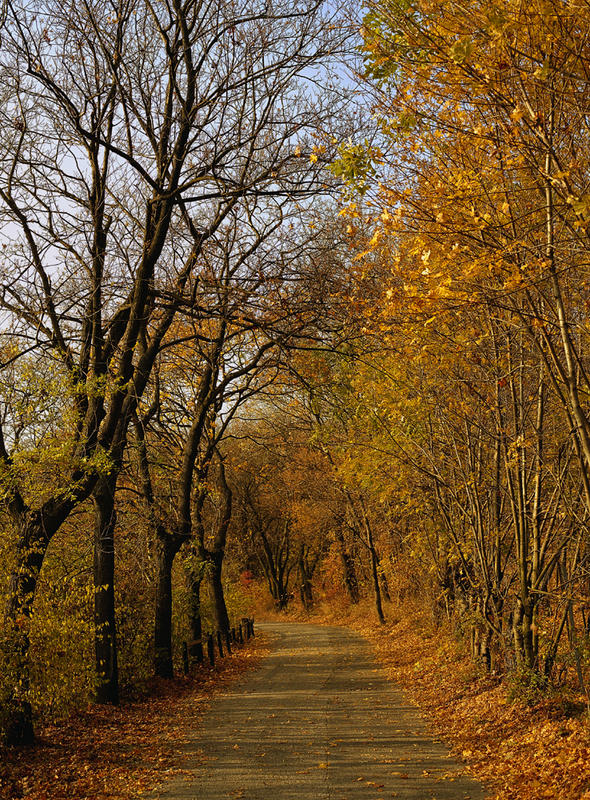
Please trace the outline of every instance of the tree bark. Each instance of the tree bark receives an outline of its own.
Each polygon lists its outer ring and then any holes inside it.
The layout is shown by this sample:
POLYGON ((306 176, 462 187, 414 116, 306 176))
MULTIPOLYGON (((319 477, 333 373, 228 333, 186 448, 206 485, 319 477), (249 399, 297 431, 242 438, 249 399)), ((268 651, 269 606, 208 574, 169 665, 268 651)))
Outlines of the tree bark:
POLYGON ((7 745, 18 746, 32 744, 34 740, 34 730, 32 716, 32 708, 28 696, 30 679, 28 620, 23 624, 22 618, 8 621, 7 628, 2 643, 7 649, 5 655, 10 661, 15 672, 19 677, 18 685, 11 688, 8 698, 4 701, 3 715, 5 719, 4 728, 4 740, 7 745))
POLYGON ((335 535, 339 546, 339 551, 343 567, 345 584, 350 600, 352 604, 357 604, 360 599, 359 589, 354 560, 347 548, 343 533, 341 528, 338 524, 335 535))
POLYGON ((298 561, 299 585, 300 598, 303 606, 306 611, 311 610, 314 604, 312 579, 319 557, 310 557, 308 548, 303 544, 300 549, 298 561))
POLYGON ((310 577, 302 566, 300 561, 299 565, 300 579, 300 596, 303 607, 306 611, 310 611, 313 607, 314 601, 312 583, 310 577))
POLYGON ((386 601, 391 602, 391 597, 388 580, 379 560, 379 571, 381 584, 381 588, 382 594, 386 601))
MULTIPOLYGON (((383 611, 381 588, 379 578, 379 560, 374 541, 372 527, 368 517, 362 497, 359 502, 361 511, 360 512, 361 519, 366 532, 366 543, 370 554, 371 570, 375 601, 376 610, 380 623, 385 623, 385 619, 383 611)), ((357 513, 354 506, 353 511, 357 513)))
MULTIPOLYGON (((202 513, 203 504, 205 496, 204 490, 200 492, 195 505, 196 530, 199 553, 204 563, 208 564, 208 575, 211 588, 214 606, 214 614, 217 630, 225 634, 230 630, 229 616, 227 610, 222 581, 222 570, 228 531, 232 515, 233 493, 227 482, 223 459, 217 450, 217 455, 219 462, 219 473, 222 502, 219 524, 215 532, 211 549, 205 546, 205 530, 202 513)), ((209 469, 210 457, 208 453, 200 478, 203 482, 209 469)), ((214 453, 214 447, 211 447, 210 454, 214 453)))
POLYGON ((94 567, 95 598, 94 603, 96 678, 95 690, 98 703, 119 703, 117 638, 116 633, 115 604, 115 558, 114 535, 116 522, 115 493, 118 472, 114 468, 111 473, 100 478, 93 493, 95 512, 94 567))
POLYGON ((230 626, 229 617, 225 600, 222 582, 223 551, 216 551, 211 554, 209 577, 214 605, 214 616, 217 629, 223 633, 229 632, 230 626))
POLYGON ((29 628, 38 578, 49 543, 77 501, 73 498, 52 498, 39 510, 28 509, 19 494, 15 493, 10 513, 18 527, 16 565, 11 575, 5 614, 6 635, 3 639, 6 655, 18 676, 18 687, 14 688, 5 702, 4 718, 5 740, 8 745, 27 745, 35 739, 31 705, 27 697, 30 685, 29 640, 29 628))
POLYGON ((370 553, 371 567, 375 600, 375 604, 378 617, 381 624, 385 623, 385 619, 383 609, 381 591, 379 580, 378 563, 378 558, 372 539, 372 535, 368 534, 368 541, 370 553))
POLYGON ((172 617, 172 571, 174 559, 183 542, 161 531, 156 539, 156 555, 157 563, 155 609, 154 630, 154 671, 157 676, 168 679, 173 677, 172 617))
POLYGON ((197 574, 194 570, 187 570, 186 574, 189 593, 189 625, 193 641, 197 641, 201 640, 202 634, 202 622, 201 613, 200 592, 202 580, 202 573, 197 574))
POLYGON ((289 534, 290 523, 288 519, 283 525, 283 533, 279 541, 271 541, 264 528, 263 524, 258 524, 257 531, 262 544, 264 556, 261 560, 267 581, 270 593, 274 601, 277 610, 283 610, 287 607, 289 599, 289 581, 292 564, 289 566, 290 556, 290 549, 289 534))

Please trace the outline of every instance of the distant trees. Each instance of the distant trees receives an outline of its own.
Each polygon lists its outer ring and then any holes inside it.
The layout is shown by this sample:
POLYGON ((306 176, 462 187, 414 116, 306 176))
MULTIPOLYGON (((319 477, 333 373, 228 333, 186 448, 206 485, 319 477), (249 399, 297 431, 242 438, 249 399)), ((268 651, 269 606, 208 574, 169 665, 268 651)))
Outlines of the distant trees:
MULTIPOLYGON (((308 446, 309 431, 299 425, 294 415, 283 416, 286 407, 276 403, 278 395, 257 405, 262 418, 256 422, 245 421, 234 428, 229 454, 230 478, 233 486, 235 513, 233 523, 238 558, 265 584, 275 610, 285 610, 296 596, 307 611, 315 605, 314 581, 322 561, 330 547, 335 520, 336 503, 331 494, 334 486, 324 458, 308 446)), ((297 409, 297 403, 291 397, 287 402, 291 413, 297 409)))

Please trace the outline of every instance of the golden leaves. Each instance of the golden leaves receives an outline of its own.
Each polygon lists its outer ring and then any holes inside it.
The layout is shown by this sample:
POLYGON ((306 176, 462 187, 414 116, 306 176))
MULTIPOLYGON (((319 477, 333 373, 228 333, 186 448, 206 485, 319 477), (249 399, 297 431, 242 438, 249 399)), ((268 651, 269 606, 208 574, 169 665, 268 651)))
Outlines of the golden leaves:
POLYGON ((474 50, 474 45, 470 38, 466 37, 463 38, 455 42, 450 49, 450 56, 454 63, 458 64, 462 64, 470 58, 474 50))

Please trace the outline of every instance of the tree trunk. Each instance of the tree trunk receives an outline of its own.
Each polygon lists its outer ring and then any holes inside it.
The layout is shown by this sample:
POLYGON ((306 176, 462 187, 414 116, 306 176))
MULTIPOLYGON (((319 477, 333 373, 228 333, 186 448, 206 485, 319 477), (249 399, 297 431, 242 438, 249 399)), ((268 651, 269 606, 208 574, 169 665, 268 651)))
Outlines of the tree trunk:
POLYGON ((289 598, 288 589, 288 585, 285 584, 282 571, 276 572, 267 571, 266 575, 270 593, 274 601, 277 610, 283 610, 287 607, 289 598))
POLYGON ((6 744, 13 746, 30 745, 34 740, 34 730, 32 716, 32 709, 28 696, 30 677, 28 622, 20 618, 7 620, 6 631, 2 638, 2 645, 6 650, 5 657, 14 673, 16 679, 5 700, 2 712, 4 719, 4 740, 6 744))
POLYGON ((160 522, 157 515, 149 461, 145 438, 144 424, 135 413, 133 420, 136 436, 142 490, 147 506, 152 527, 155 533, 157 567, 154 618, 154 671, 157 676, 169 679, 173 677, 172 626, 172 571, 174 559, 184 541, 188 539, 188 532, 181 533, 168 530, 165 524, 160 522))
POLYGON ((34 731, 31 706, 28 697, 30 683, 29 640, 29 628, 38 578, 49 542, 71 510, 70 502, 58 502, 51 500, 41 509, 36 511, 22 510, 18 532, 16 564, 10 579, 8 598, 5 614, 5 634, 2 638, 2 645, 15 677, 15 685, 5 702, 3 712, 6 743, 10 745, 28 745, 34 740, 34 731))
POLYGON ((226 606, 222 582, 222 578, 223 552, 215 552, 211 554, 210 577, 210 582, 214 606, 214 616, 217 629, 224 634, 229 631, 230 627, 229 617, 226 606))
POLYGON ((300 568, 300 596, 303 606, 306 611, 310 611, 313 607, 314 602, 313 595, 312 581, 308 574, 300 568))
POLYGON ((157 568, 155 606, 154 647, 154 671, 157 676, 169 679, 173 677, 172 628, 172 570, 174 559, 182 543, 163 532, 157 536, 156 547, 157 568))
POLYGON ((29 651, 30 644, 28 631, 37 581, 43 558, 48 542, 45 537, 40 515, 36 514, 26 517, 18 538, 17 565, 11 577, 8 600, 5 617, 6 632, 2 639, 2 645, 5 650, 5 658, 15 676, 15 686, 11 689, 3 711, 5 719, 4 728, 4 739, 8 745, 25 745, 33 743, 34 735, 31 705, 27 697, 30 684, 30 674, 29 651))
POLYGON ((305 546, 303 544, 300 550, 298 561, 299 585, 300 598, 303 606, 306 611, 311 611, 314 602, 312 580, 316 561, 315 563, 309 561, 305 546))
POLYGON ((371 563, 371 569, 372 575, 376 609, 379 620, 381 623, 385 623, 385 619, 382 604, 381 590, 379 581, 378 566, 378 558, 372 541, 372 537, 371 535, 369 544, 371 563))
POLYGON ((202 580, 202 576, 197 576, 192 572, 188 574, 188 580, 190 592, 189 601, 189 622, 191 633, 193 640, 200 640, 202 636, 202 620, 200 610, 200 591, 202 580))
POLYGON ((339 551, 343 567, 345 584, 351 603, 356 604, 360 601, 360 596, 357 576, 353 558, 347 549, 343 533, 339 525, 336 530, 336 537, 339 547, 339 551))
MULTIPOLYGON (((230 629, 229 617, 226 606, 222 581, 222 571, 227 535, 232 516, 233 494, 226 479, 225 469, 223 459, 218 451, 219 465, 219 475, 223 506, 218 527, 214 537, 213 548, 208 554, 208 558, 211 568, 210 579, 214 605, 214 612, 217 629, 224 634, 228 633, 230 629)), ((200 537, 200 544, 204 551, 204 540, 200 537)), ((200 527, 200 534, 204 530, 200 527)))
POLYGON ((362 518, 364 525, 367 539, 366 542, 370 553, 371 569, 372 576, 376 610, 380 623, 385 623, 385 619, 383 611, 381 588, 379 578, 379 558, 375 547, 371 525, 364 507, 364 504, 361 499, 362 518))
POLYGON ((115 491, 118 474, 114 468, 109 475, 101 477, 93 493, 95 512, 94 569, 95 597, 94 608, 95 628, 96 698, 99 703, 119 704, 117 649, 115 611, 114 575, 115 565, 114 534, 116 521, 115 500, 115 491))
POLYGON ((282 610, 287 607, 289 599, 288 591, 291 568, 289 564, 290 554, 290 544, 289 540, 290 520, 284 522, 283 532, 279 541, 271 541, 267 535, 262 524, 256 528, 263 548, 264 556, 261 560, 270 592, 277 610, 282 610))
POLYGON ((202 638, 202 626, 200 596, 201 585, 203 576, 203 569, 193 569, 185 564, 185 570, 186 580, 189 596, 189 603, 188 618, 190 631, 192 640, 190 644, 190 656, 202 664, 204 657, 202 638))
POLYGON ((517 598, 516 607, 513 624, 513 631, 516 663, 531 671, 538 671, 539 666, 538 662, 536 642, 534 634, 535 625, 536 607, 532 600, 529 598, 523 603, 521 598, 517 598))
POLYGON ((284 566, 279 562, 278 567, 276 584, 275 589, 275 595, 276 605, 278 610, 284 610, 287 606, 289 601, 288 580, 288 575, 286 574, 284 566))

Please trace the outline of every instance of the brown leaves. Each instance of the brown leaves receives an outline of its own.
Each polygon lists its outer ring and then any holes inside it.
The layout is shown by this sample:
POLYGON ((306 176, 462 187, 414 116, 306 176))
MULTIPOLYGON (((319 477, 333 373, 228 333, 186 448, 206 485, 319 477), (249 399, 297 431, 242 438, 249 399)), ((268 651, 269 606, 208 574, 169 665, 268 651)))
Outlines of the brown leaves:
POLYGON ((0 800, 131 800, 152 789, 169 776, 187 772, 178 766, 176 755, 192 729, 196 726, 210 698, 247 669, 256 665, 264 650, 264 643, 258 637, 245 649, 236 651, 231 659, 220 660, 214 671, 204 668, 190 678, 178 678, 171 682, 154 682, 152 694, 143 700, 125 704, 118 708, 94 707, 65 723, 47 726, 41 730, 38 743, 33 747, 0 752, 0 800))
POLYGON ((549 700, 530 708, 522 704, 507 702, 507 689, 491 676, 477 676, 468 656, 459 654, 448 633, 440 630, 433 636, 422 636, 419 629, 428 624, 419 610, 408 607, 399 610, 401 620, 385 629, 376 629, 368 620, 354 625, 374 643, 379 659, 385 664, 392 679, 407 691, 412 699, 423 709, 428 709, 437 731, 453 744, 456 753, 466 761, 475 775, 493 787, 495 800, 590 800, 590 731, 585 717, 567 719, 549 700))

